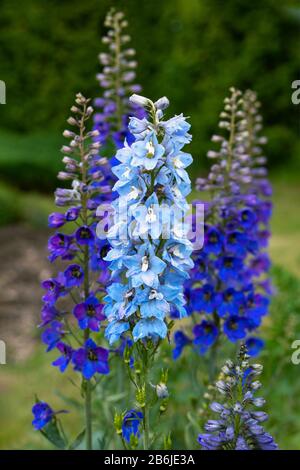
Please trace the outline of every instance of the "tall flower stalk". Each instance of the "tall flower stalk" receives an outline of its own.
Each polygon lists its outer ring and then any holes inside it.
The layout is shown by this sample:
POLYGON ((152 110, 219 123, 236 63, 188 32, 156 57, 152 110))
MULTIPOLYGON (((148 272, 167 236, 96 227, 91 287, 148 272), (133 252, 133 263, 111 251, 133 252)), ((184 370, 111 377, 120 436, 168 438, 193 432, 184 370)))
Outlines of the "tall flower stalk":
POLYGON ((261 423, 265 422, 268 418, 268 414, 255 408, 261 408, 265 403, 264 398, 255 396, 256 391, 260 389, 261 383, 256 378, 261 374, 263 367, 259 364, 250 364, 246 347, 242 344, 236 363, 234 363, 230 360, 227 361, 215 386, 220 396, 220 402, 213 401, 210 405, 211 411, 219 415, 218 419, 209 419, 205 425, 206 433, 198 435, 198 441, 202 448, 206 450, 276 450, 277 446, 272 436, 266 432, 261 423))
POLYGON ((267 273, 270 267, 270 261, 266 251, 269 235, 269 221, 272 207, 270 202, 271 190, 265 167, 266 160, 262 153, 261 145, 267 140, 260 136, 262 118, 259 114, 259 103, 254 92, 248 91, 243 95, 240 91, 231 88, 231 94, 225 101, 225 107, 220 116, 219 127, 225 130, 227 135, 214 135, 211 140, 221 147, 217 150, 210 150, 207 157, 214 161, 207 179, 197 179, 197 189, 211 195, 205 207, 204 245, 202 249, 193 253, 194 267, 191 272, 191 278, 185 282, 185 294, 188 300, 188 311, 194 318, 193 337, 181 330, 175 333, 175 347, 173 354, 175 360, 186 346, 191 345, 200 354, 205 354, 210 350, 209 368, 211 381, 215 372, 217 347, 223 337, 234 343, 245 339, 250 354, 256 355, 264 344, 262 340, 252 335, 260 325, 263 316, 267 314, 271 289, 267 273))
POLYGON ((66 208, 64 212, 55 212, 49 216, 49 226, 57 229, 66 228, 65 232, 59 231, 50 237, 48 244, 49 258, 52 263, 58 259, 68 263, 56 277, 43 281, 42 285, 45 290, 43 298, 42 319, 41 327, 44 328, 42 339, 48 346, 47 351, 57 350, 60 355, 52 364, 64 372, 71 363, 75 370, 81 374, 81 388, 85 403, 86 449, 92 449, 92 392, 98 381, 97 374, 109 374, 108 350, 97 345, 93 337, 100 329, 105 318, 102 303, 104 276, 97 263, 95 269, 95 233, 96 225, 99 220, 96 214, 96 209, 100 198, 110 190, 103 182, 105 178, 100 169, 107 163, 105 158, 95 160, 100 144, 91 140, 98 134, 96 130, 89 132, 87 126, 93 112, 90 101, 79 93, 71 110, 73 115, 67 120, 74 130, 65 130, 63 134, 71 142, 61 148, 64 155, 65 170, 58 174, 59 179, 71 182, 72 189, 58 188, 55 193, 55 201, 57 206, 66 208))
POLYGON ((107 29, 107 33, 102 39, 103 44, 107 47, 107 51, 99 53, 99 60, 103 70, 96 76, 103 91, 103 95, 95 99, 94 104, 98 111, 94 116, 94 128, 99 131, 99 136, 97 139, 104 145, 109 144, 112 140, 113 146, 119 148, 123 146, 125 137, 129 144, 133 141, 133 137, 128 129, 129 116, 134 116, 142 118, 144 115, 144 109, 134 103, 129 102, 129 96, 133 93, 137 93, 141 91, 141 86, 135 83, 137 63, 135 58, 136 52, 129 44, 131 39, 126 30, 128 23, 123 12, 117 11, 113 8, 108 13, 104 23, 107 29))
POLYGON ((104 312, 109 320, 105 335, 111 345, 121 338, 128 338, 127 356, 133 355, 133 366, 128 368, 130 378, 136 388, 136 398, 142 410, 144 435, 144 448, 148 449, 150 444, 150 422, 149 409, 151 390, 149 373, 161 340, 168 336, 173 323, 170 318, 171 312, 177 311, 180 318, 186 316, 183 293, 183 281, 188 278, 188 271, 193 265, 191 258, 192 246, 187 237, 187 232, 181 221, 188 209, 186 198, 190 191, 190 181, 185 168, 192 163, 192 156, 182 151, 183 146, 190 141, 191 137, 188 133, 190 126, 182 115, 173 117, 167 121, 163 120, 163 111, 169 104, 167 98, 162 98, 154 103, 149 99, 133 94, 131 101, 140 106, 144 106, 148 113, 148 119, 130 118, 129 129, 135 139, 131 146, 127 144, 117 152, 116 157, 121 163, 112 169, 118 179, 114 187, 119 196, 114 202, 114 223, 108 233, 108 237, 112 246, 106 258, 110 263, 113 278, 121 279, 121 282, 114 282, 108 287, 104 312))

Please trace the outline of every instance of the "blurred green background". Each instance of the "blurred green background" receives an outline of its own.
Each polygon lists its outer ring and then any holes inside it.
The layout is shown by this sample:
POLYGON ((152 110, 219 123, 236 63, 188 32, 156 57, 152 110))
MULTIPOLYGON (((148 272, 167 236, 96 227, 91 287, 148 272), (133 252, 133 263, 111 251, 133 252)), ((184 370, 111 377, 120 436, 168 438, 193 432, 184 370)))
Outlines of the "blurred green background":
MULTIPOLYGON (((61 166, 59 149, 63 142, 61 135, 75 92, 80 91, 93 98, 101 94, 95 76, 99 69, 97 55, 102 49, 103 20, 109 8, 115 6, 123 10, 129 19, 132 44, 137 49, 138 69, 138 82, 142 84, 144 94, 154 99, 166 94, 171 101, 170 114, 182 112, 190 118, 194 135, 190 150, 194 157, 193 176, 204 174, 207 168, 205 155, 210 146, 210 137, 215 131, 223 100, 230 86, 256 89, 262 104, 266 135, 270 138, 266 149, 274 191, 274 210, 271 252, 274 263, 273 274, 277 292, 272 305, 272 312, 262 330, 268 346, 263 354, 266 392, 271 418, 269 430, 273 432, 281 448, 300 448, 300 369, 290 363, 292 340, 300 338, 300 233, 299 200, 300 145, 299 138, 300 107, 291 103, 291 83, 299 77, 300 2, 291 0, 163 0, 128 0, 120 1, 98 0, 2 0, 0 8, 0 79, 5 81, 7 89, 7 105, 0 105, 0 261, 2 268, 0 280, 0 338, 6 340, 8 347, 8 365, 0 367, 0 448, 48 447, 30 427, 30 411, 35 389, 43 399, 49 399, 53 390, 66 381, 48 366, 49 358, 42 351, 35 326, 38 322, 41 292, 39 288, 40 279, 52 273, 46 259, 47 215, 53 208, 51 193, 56 186, 56 175, 61 166)), ((181 408, 182 429, 186 429, 188 406, 176 398, 172 418, 176 420, 176 406, 181 408)), ((71 413, 66 419, 71 430, 76 418, 71 413)), ((52 399, 53 406, 62 407, 59 397, 52 399)), ((190 390, 191 399, 197 399, 197 390, 190 390)), ((183 435, 178 435, 176 443, 179 447, 183 435)), ((179 376, 187 366, 183 361, 179 376)))

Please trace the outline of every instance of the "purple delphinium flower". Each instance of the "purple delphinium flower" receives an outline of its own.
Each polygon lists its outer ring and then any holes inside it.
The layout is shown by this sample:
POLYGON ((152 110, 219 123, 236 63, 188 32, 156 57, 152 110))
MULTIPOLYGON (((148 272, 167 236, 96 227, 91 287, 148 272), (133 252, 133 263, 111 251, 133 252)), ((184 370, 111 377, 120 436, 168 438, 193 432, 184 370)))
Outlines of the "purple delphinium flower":
POLYGON ((61 339, 64 336, 65 332, 63 329, 63 324, 60 322, 56 321, 52 321, 51 326, 45 330, 42 334, 42 340, 47 346, 48 344, 47 352, 48 352, 55 348, 57 344, 61 339))
POLYGON ((73 264, 68 266, 68 268, 64 271, 65 283, 65 287, 68 288, 74 287, 78 287, 82 284, 84 277, 84 272, 81 266, 77 264, 73 264))
POLYGON ((75 234, 76 240, 79 245, 92 245, 94 241, 94 236, 93 232, 90 227, 89 227, 85 225, 77 229, 76 233, 75 234))
POLYGON ((73 350, 72 347, 62 342, 57 342, 56 347, 61 354, 61 356, 56 359, 56 360, 52 362, 52 365, 59 368, 61 372, 65 371, 69 363, 71 362, 73 354, 73 350))
POLYGON ((84 329, 88 328, 93 331, 99 331, 100 327, 101 321, 104 321, 106 317, 102 314, 103 306, 99 301, 94 295, 90 295, 84 302, 76 305, 73 312, 78 321, 80 328, 84 330, 84 329))
POLYGON ((206 432, 198 435, 198 441, 201 447, 205 450, 276 450, 278 447, 273 438, 264 429, 261 423, 268 419, 268 415, 262 411, 256 411, 255 408, 264 404, 264 400, 260 398, 255 398, 256 391, 260 388, 261 384, 256 378, 262 371, 262 367, 258 364, 251 365, 248 361, 249 357, 246 347, 242 344, 236 364, 229 360, 222 369, 223 379, 218 381, 215 385, 216 389, 222 397, 220 401, 211 403, 210 407, 213 412, 219 415, 219 419, 212 419, 208 420, 204 427, 206 432))
POLYGON ((108 358, 109 354, 108 350, 101 347, 98 347, 92 339, 88 339, 85 344, 84 347, 74 351, 73 354, 72 361, 74 365, 74 370, 81 372, 83 376, 86 380, 90 380, 96 373, 105 374, 109 374, 109 369, 108 358))
POLYGON ((48 224, 50 228, 59 228, 64 225, 66 221, 65 214, 59 213, 52 213, 51 215, 50 213, 48 220, 48 224))
POLYGON ((50 252, 49 259, 52 263, 56 258, 60 257, 64 260, 71 259, 74 257, 75 251, 76 249, 73 243, 73 237, 62 233, 57 233, 49 238, 48 246, 49 254, 50 252))
POLYGON ((57 277, 58 278, 54 278, 46 279, 46 280, 42 282, 42 286, 46 291, 46 292, 42 298, 42 300, 46 303, 51 305, 55 303, 59 297, 66 295, 65 284, 64 286, 65 281, 64 277, 62 273, 59 273, 57 277))
MULTIPOLYGON (((99 252, 99 244, 95 237, 97 225, 101 218, 96 211, 99 202, 112 199, 111 179, 107 172, 107 160, 96 156, 99 152, 99 143, 92 141, 99 134, 96 130, 89 132, 86 127, 93 111, 89 100, 79 93, 71 110, 73 115, 67 120, 74 130, 65 130, 63 135, 70 140, 69 145, 63 145, 65 171, 59 173, 59 178, 71 182, 70 189, 58 188, 55 192, 56 205, 64 209, 64 213, 53 213, 49 218, 50 227, 58 228, 63 226, 66 233, 59 231, 50 237, 48 245, 50 262, 57 260, 66 264, 61 272, 41 283, 45 291, 43 296, 42 319, 40 327, 44 328, 41 339, 47 346, 47 351, 56 350, 60 355, 51 363, 63 373, 71 362, 74 366, 74 370, 82 375, 83 393, 87 417, 91 415, 92 397, 92 387, 90 381, 96 374, 108 374, 109 370, 108 360, 109 351, 95 343, 92 338, 94 333, 99 331, 101 322, 105 320, 105 316, 101 313, 103 306, 101 302, 104 286, 98 283, 105 279, 105 285, 109 284, 109 272, 103 259, 101 266, 94 262, 95 253, 102 259, 104 254, 99 252)), ((37 429, 41 429, 55 414, 45 405, 36 405, 35 411, 37 416, 34 424, 37 429)), ((91 435, 91 420, 86 418, 87 435, 91 435)), ((96 341, 104 341, 99 336, 96 341)))
MULTIPOLYGON (((102 185, 96 186, 92 171, 95 167, 94 157, 99 148, 99 144, 90 140, 97 135, 98 131, 86 132, 86 121, 92 114, 93 110, 90 105, 88 100, 79 93, 76 97, 76 105, 71 108, 75 115, 68 119, 69 124, 79 129, 77 135, 75 131, 68 130, 64 131, 64 136, 71 139, 70 145, 62 146, 62 152, 67 154, 63 160, 66 166, 66 171, 59 174, 60 178, 73 180, 71 185, 73 189, 57 189, 56 194, 59 206, 68 206, 65 214, 55 213, 50 216, 50 225, 57 227, 63 220, 65 224, 76 221, 79 226, 74 234, 58 232, 50 237, 48 245, 51 261, 60 258, 65 261, 76 258, 76 261, 66 267, 63 273, 59 273, 57 277, 45 280, 42 285, 46 292, 42 299, 45 303, 42 312, 42 326, 50 325, 42 337, 52 349, 59 339, 54 340, 54 332, 58 333, 57 326, 57 318, 67 321, 67 315, 61 313, 56 304, 62 296, 71 295, 73 299, 78 298, 78 313, 84 304, 80 299, 90 300, 90 282, 99 280, 100 268, 93 265, 94 274, 90 273, 92 253, 99 249, 95 241, 95 229, 98 219, 95 209, 98 203, 98 197, 102 195, 102 185), (96 200, 96 205, 92 202, 96 200)), ((99 307, 95 307, 96 314, 94 319, 91 323, 91 331, 96 329, 94 322, 99 320, 99 307)), ((98 171, 97 180, 102 181, 101 163, 97 165, 98 171)), ((94 298, 102 290, 98 288, 94 293, 94 298)), ((68 332, 68 325, 64 330, 68 332)), ((89 328, 88 323, 85 328, 89 328)))

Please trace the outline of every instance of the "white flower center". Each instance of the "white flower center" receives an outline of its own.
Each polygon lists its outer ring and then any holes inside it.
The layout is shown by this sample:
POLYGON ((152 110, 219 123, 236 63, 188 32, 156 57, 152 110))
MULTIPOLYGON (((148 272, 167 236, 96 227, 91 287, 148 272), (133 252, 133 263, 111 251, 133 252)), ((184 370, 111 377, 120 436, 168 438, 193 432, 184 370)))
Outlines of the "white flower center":
POLYGON ((173 161, 175 167, 178 168, 182 168, 183 166, 183 165, 180 159, 178 158, 180 157, 175 157, 173 161))
POLYGON ((172 189, 172 191, 175 197, 179 197, 178 198, 182 196, 181 193, 181 192, 177 186, 174 186, 172 189))
POLYGON ((179 257, 183 257, 179 248, 179 246, 174 246, 171 251, 173 252, 174 256, 179 257))
POLYGON ((146 146, 147 152, 147 158, 153 158, 155 151, 155 149, 152 141, 148 141, 150 142, 147 142, 146 146))
POLYGON ((142 272, 146 272, 149 268, 149 260, 147 256, 145 256, 142 258, 142 262, 141 267, 142 272))
POLYGON ((155 300, 153 299, 162 300, 163 298, 163 294, 158 292, 154 289, 153 288, 150 292, 149 296, 149 300, 155 300))
POLYGON ((132 200, 137 199, 140 193, 140 190, 137 188, 133 186, 132 185, 130 193, 128 195, 128 200, 132 200))
POLYGON ((127 178, 130 176, 130 168, 127 168, 127 171, 126 169, 123 175, 126 179, 127 178))
POLYGON ((156 221, 156 215, 154 211, 153 207, 149 207, 147 211, 146 220, 147 222, 151 223, 156 221))

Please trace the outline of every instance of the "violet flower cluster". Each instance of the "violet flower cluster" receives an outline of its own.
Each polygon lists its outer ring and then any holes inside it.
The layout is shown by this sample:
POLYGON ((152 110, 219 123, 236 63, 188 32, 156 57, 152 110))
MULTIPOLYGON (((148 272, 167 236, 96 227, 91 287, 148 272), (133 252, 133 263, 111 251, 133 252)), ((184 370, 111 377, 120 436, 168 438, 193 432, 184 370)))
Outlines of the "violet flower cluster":
POLYGON ((220 418, 208 420, 205 426, 206 433, 198 435, 198 441, 202 448, 206 450, 276 450, 277 446, 272 436, 266 432, 262 425, 268 418, 267 413, 255 409, 262 407, 265 403, 264 398, 255 396, 257 390, 261 387, 261 383, 256 379, 262 373, 262 366, 259 364, 249 364, 246 346, 242 345, 238 357, 236 364, 228 360, 222 370, 221 376, 216 384, 216 388, 223 398, 220 401, 211 403, 210 407, 213 412, 218 414, 220 418))
POLYGON ((98 220, 96 209, 102 195, 110 192, 110 186, 101 184, 105 179, 101 167, 107 163, 105 158, 95 159, 94 155, 98 154, 100 144, 91 141, 99 131, 86 131, 87 122, 94 110, 89 104, 90 100, 85 98, 79 92, 76 96, 76 103, 71 109, 73 115, 67 120, 74 130, 65 130, 63 134, 71 142, 61 148, 64 155, 65 171, 60 172, 58 177, 65 181, 71 181, 72 189, 58 188, 55 193, 56 206, 66 209, 62 212, 55 212, 49 216, 49 226, 59 230, 48 239, 49 261, 61 260, 68 263, 55 277, 43 281, 42 286, 44 290, 41 327, 43 328, 42 340, 47 346, 47 351, 56 350, 59 356, 52 364, 64 372, 70 363, 75 370, 81 373, 84 379, 89 380, 97 373, 104 374, 109 373, 108 350, 97 345, 91 337, 92 333, 99 331, 104 320, 103 305, 100 300, 106 280, 106 273, 101 271, 101 249, 95 249, 95 231, 98 220))
POLYGON ((202 249, 193 253, 194 266, 190 278, 185 284, 185 290, 189 314, 193 314, 196 324, 193 329, 193 339, 182 331, 175 332, 175 348, 172 356, 177 359, 186 345, 192 345, 202 355, 216 343, 222 334, 232 342, 245 339, 250 355, 256 355, 264 344, 261 339, 251 336, 260 325, 263 316, 267 314, 271 289, 267 274, 270 267, 270 261, 266 251, 269 235, 269 221, 271 213, 271 187, 266 177, 265 158, 262 154, 261 145, 265 143, 265 138, 258 135, 261 129, 261 117, 258 113, 259 104, 254 93, 249 90, 244 94, 232 88, 230 97, 225 99, 225 108, 221 115, 220 128, 227 130, 228 136, 214 135, 211 140, 220 145, 219 150, 208 151, 208 157, 214 161, 207 179, 197 179, 197 190, 210 193, 211 197, 205 208, 204 245, 202 249))
POLYGON ((109 50, 99 53, 99 59, 103 71, 96 76, 101 87, 104 91, 102 96, 95 99, 94 104, 98 111, 94 116, 94 129, 99 130, 99 136, 95 139, 105 145, 112 139, 114 146, 121 149, 125 138, 130 145, 134 139, 128 128, 129 116, 135 116, 139 118, 143 118, 145 114, 144 109, 138 105, 129 101, 129 96, 133 93, 137 93, 141 91, 141 86, 135 83, 137 62, 135 59, 136 50, 128 46, 131 38, 125 31, 128 25, 123 12, 116 11, 113 8, 107 15, 105 21, 105 25, 109 30, 102 40, 109 50))
POLYGON ((192 246, 189 240, 182 219, 188 208, 186 197, 191 189, 190 180, 185 169, 192 161, 191 155, 182 151, 184 145, 190 142, 191 137, 188 133, 190 126, 182 115, 176 116, 166 121, 163 120, 163 111, 169 104, 167 98, 162 98, 155 103, 144 97, 133 95, 130 101, 146 108, 149 113, 150 119, 130 117, 129 129, 135 139, 130 147, 126 141, 124 147, 117 152, 116 157, 121 163, 112 170, 118 179, 114 187, 120 196, 114 202, 114 223, 108 233, 112 247, 105 259, 109 261, 113 279, 119 277, 123 282, 114 282, 108 287, 104 311, 109 323, 104 333, 111 344, 118 340, 125 332, 131 332, 134 342, 148 338, 153 340, 166 337, 168 330, 168 318, 172 311, 177 311, 180 317, 184 317, 186 313, 183 292, 183 281, 189 277, 188 271, 193 265, 191 258, 192 246))

